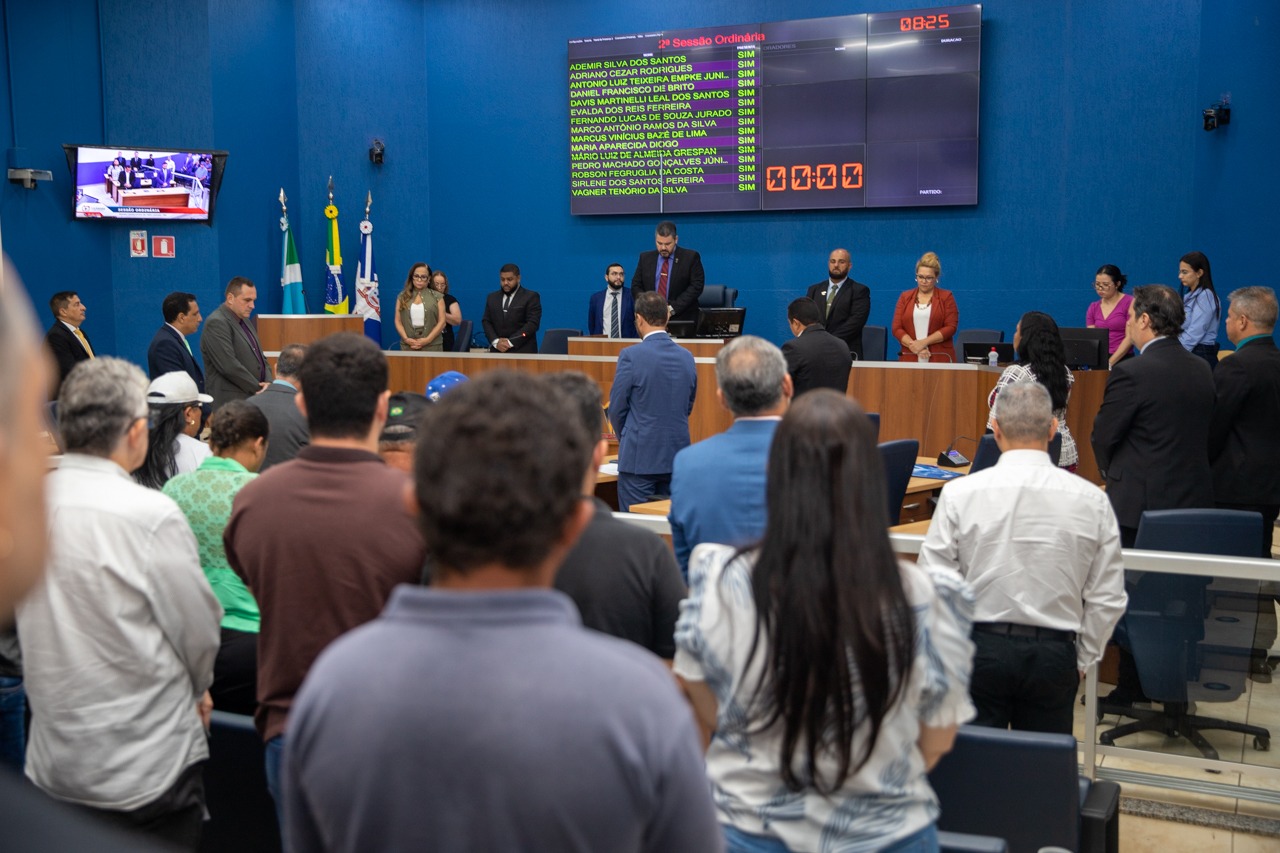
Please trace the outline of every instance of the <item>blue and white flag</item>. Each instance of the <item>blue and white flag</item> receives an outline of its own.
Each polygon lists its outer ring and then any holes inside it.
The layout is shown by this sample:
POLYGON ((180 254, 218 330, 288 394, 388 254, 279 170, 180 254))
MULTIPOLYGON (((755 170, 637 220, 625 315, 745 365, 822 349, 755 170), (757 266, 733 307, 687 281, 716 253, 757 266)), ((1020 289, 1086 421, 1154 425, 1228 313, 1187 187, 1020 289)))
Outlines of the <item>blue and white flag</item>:
POLYGON ((374 260, 372 237, 373 226, 367 216, 360 224, 360 250, 355 283, 355 314, 362 317, 365 334, 382 348, 379 291, 378 281, 374 260))

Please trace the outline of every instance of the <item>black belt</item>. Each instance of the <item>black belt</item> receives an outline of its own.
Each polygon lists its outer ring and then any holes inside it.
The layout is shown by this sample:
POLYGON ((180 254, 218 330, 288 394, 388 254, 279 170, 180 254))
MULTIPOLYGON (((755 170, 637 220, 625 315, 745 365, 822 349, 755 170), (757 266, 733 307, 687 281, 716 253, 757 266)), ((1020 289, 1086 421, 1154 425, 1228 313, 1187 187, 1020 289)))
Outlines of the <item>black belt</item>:
POLYGON ((973 624, 973 631, 1004 636, 1066 642, 1075 642, 1077 636, 1076 632, 1045 628, 1006 622, 983 622, 973 624))

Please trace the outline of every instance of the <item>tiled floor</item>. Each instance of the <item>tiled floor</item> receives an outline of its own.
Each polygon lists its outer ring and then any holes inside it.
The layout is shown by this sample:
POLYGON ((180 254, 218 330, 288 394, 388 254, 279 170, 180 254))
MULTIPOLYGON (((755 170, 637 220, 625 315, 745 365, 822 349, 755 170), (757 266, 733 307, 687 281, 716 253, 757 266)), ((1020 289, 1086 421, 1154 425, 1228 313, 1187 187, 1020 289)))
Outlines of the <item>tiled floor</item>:
MULTIPOLYGON (((1121 816, 1120 845, 1121 853, 1255 853, 1280 851, 1280 839, 1125 814, 1121 816)), ((1197 710, 1204 715, 1240 721, 1271 728, 1275 744, 1270 752, 1255 751, 1251 738, 1230 732, 1208 731, 1204 734, 1224 759, 1271 767, 1280 767, 1280 671, 1269 685, 1248 680, 1244 693, 1232 703, 1201 703, 1197 710)), ((1124 783, 1122 796, 1280 820, 1280 805, 1124 783)), ((1224 784, 1267 788, 1280 786, 1273 781, 1251 778, 1247 771, 1207 775, 1206 770, 1179 768, 1108 755, 1101 766, 1196 778, 1200 777, 1224 784)), ((1182 738, 1168 738, 1162 733, 1150 732, 1133 734, 1117 742, 1117 746, 1187 755, 1199 755, 1198 750, 1182 738)), ((1077 706, 1075 733, 1078 739, 1084 738, 1084 706, 1077 706)), ((1102 726, 1115 725, 1116 719, 1108 716, 1102 726)))

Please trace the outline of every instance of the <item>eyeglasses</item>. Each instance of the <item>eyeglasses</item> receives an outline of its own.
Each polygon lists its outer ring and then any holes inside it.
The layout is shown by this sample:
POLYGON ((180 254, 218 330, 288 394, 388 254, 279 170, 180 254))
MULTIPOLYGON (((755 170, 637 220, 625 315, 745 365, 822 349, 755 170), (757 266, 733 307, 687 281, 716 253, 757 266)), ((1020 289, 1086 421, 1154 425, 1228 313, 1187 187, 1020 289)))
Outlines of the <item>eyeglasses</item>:
POLYGON ((430 276, 426 275, 415 274, 412 277, 413 280, 418 281, 425 281, 429 280, 430 276))
POLYGON ((1116 285, 1113 283, 1095 282, 1094 285, 1095 290, 1104 290, 1114 288, 1116 285))
POLYGON ((937 276, 923 276, 917 275, 915 278, 916 281, 920 283, 932 282, 937 281, 937 276))

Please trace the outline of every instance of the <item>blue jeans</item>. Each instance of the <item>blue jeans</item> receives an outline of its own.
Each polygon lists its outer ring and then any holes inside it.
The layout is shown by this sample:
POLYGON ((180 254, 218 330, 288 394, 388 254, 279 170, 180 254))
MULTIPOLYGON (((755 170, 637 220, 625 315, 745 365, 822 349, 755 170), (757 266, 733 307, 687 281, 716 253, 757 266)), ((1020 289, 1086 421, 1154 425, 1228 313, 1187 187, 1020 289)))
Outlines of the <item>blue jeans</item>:
POLYGON ((284 739, 281 734, 265 742, 264 751, 264 761, 267 786, 275 804, 276 815, 279 824, 283 829, 283 822, 280 777, 280 770, 282 755, 284 747, 284 739))
POLYGON ((26 704, 25 691, 21 677, 0 677, 0 766, 10 767, 21 773, 24 767, 26 740, 25 720, 26 704))
MULTIPOLYGON (((726 841, 726 853, 785 853, 788 849, 780 840, 744 832, 728 825, 722 825, 721 828, 726 841)), ((933 824, 886 847, 880 849, 877 853, 938 853, 939 847, 936 828, 933 824)))

